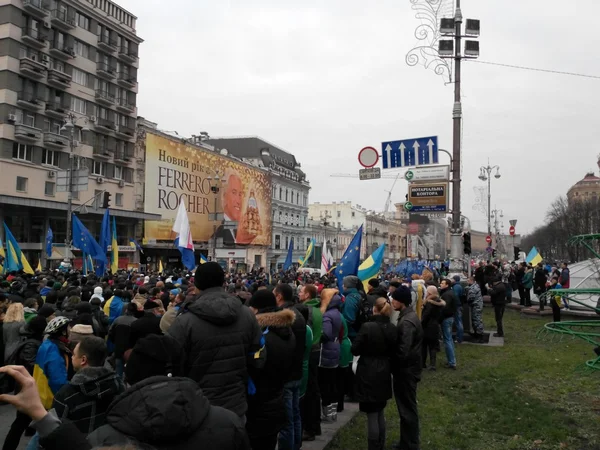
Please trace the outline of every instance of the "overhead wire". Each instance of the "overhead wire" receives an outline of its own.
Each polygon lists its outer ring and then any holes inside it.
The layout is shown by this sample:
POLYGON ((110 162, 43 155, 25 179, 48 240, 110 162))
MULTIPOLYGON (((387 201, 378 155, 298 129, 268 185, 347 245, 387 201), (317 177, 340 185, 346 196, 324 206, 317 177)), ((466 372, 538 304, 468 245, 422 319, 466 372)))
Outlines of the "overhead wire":
POLYGON ((544 69, 524 66, 508 64, 477 60, 473 59, 467 59, 464 61, 475 63, 497 66, 516 69, 548 73, 563 75, 579 77, 595 79, 600 79, 600 75, 594 75, 571 72, 549 69, 544 69))

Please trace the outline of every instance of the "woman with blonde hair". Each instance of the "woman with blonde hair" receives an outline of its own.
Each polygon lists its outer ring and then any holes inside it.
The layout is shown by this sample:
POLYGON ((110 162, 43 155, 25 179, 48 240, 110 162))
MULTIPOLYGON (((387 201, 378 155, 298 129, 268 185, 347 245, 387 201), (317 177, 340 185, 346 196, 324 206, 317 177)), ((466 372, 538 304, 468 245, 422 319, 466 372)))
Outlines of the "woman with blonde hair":
POLYGON ((442 318, 442 311, 446 303, 440 298, 437 287, 428 285, 426 293, 421 323, 423 330, 423 340, 421 348, 422 352, 423 368, 427 368, 426 362, 428 354, 430 359, 430 370, 436 370, 436 355, 440 350, 439 345, 440 325, 442 318))
POLYGON ((25 325, 24 308, 22 303, 11 303, 8 307, 3 324, 3 337, 5 348, 3 357, 6 362, 16 349, 20 341, 20 328, 25 325))
POLYGON ((356 398, 359 402, 359 410, 367 414, 368 424, 368 450, 380 450, 384 448, 386 437, 385 433, 386 425, 384 414, 384 410, 388 400, 392 398, 391 357, 394 351, 397 333, 396 327, 390 323, 391 307, 386 298, 377 298, 373 308, 373 315, 370 321, 363 324, 352 345, 352 354, 360 357, 357 364, 355 380, 356 384, 355 391, 356 398))

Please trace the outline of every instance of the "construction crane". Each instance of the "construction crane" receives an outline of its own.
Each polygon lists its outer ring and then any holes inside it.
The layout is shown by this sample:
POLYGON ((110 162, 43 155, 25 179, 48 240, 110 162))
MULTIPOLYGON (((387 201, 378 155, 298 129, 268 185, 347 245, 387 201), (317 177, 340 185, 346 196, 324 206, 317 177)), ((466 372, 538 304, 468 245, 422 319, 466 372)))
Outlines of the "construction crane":
MULTIPOLYGON (((330 177, 334 177, 353 178, 359 178, 359 174, 340 173, 336 173, 334 174, 330 174, 330 177)), ((383 179, 396 179, 399 174, 384 174, 380 177, 383 179)))
POLYGON ((384 213, 388 213, 391 205, 392 201, 391 199, 393 190, 401 174, 399 173, 398 173, 389 191, 385 191, 388 192, 388 196, 385 205, 384 209, 384 213))

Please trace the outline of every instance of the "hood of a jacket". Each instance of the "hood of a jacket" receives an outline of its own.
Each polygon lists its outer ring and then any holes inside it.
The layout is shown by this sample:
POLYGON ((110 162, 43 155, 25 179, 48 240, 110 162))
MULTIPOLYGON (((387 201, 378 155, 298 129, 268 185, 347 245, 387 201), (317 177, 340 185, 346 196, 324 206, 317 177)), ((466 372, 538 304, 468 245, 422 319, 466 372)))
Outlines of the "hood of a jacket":
POLYGON ((33 308, 29 307, 24 307, 23 310, 24 310, 24 314, 37 314, 37 310, 33 308))
POLYGON ((101 303, 104 301, 104 298, 102 294, 93 294, 90 299, 90 301, 91 303, 91 300, 97 298, 99 299, 101 303))
POLYGON ((105 367, 86 367, 78 371, 73 377, 70 384, 80 391, 84 396, 89 397, 98 398, 113 397, 117 394, 122 391, 123 384, 120 378, 111 370, 105 367))
POLYGON ((283 339, 285 340, 289 340, 293 334, 291 327, 297 317, 294 312, 288 309, 287 309, 275 312, 266 312, 261 314, 257 314, 256 317, 259 326, 263 329, 269 328, 269 332, 273 332, 283 339))
POLYGON ((206 418, 210 409, 210 404, 208 400, 202 393, 196 382, 187 378, 156 376, 137 383, 113 401, 106 415, 106 422, 120 432, 141 441, 155 445, 164 444, 172 445, 176 442, 184 441, 195 432, 206 418))
POLYGON ((244 307, 238 299, 228 294, 221 288, 211 288, 202 292, 194 301, 187 305, 187 310, 200 318, 216 325, 229 325, 237 321, 241 308, 244 307))
MULTIPOLYGON (((338 289, 334 289, 328 288, 330 289, 323 289, 321 296, 321 306, 320 308, 323 313, 328 310, 334 308, 341 306, 341 299, 338 289)), ((358 292, 355 288, 354 291, 358 292)))

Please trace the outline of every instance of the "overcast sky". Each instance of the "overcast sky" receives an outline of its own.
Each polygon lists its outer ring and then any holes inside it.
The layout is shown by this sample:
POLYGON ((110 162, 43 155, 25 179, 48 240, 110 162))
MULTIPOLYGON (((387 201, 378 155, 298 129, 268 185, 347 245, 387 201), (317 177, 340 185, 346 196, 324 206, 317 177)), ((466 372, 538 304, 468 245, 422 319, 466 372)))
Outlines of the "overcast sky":
MULTIPOLYGON (((382 211, 393 180, 363 181, 346 178, 329 178, 330 173, 358 173, 357 153, 367 144, 380 149, 382 141, 438 134, 441 148, 452 149, 453 85, 445 86, 443 78, 422 67, 408 67, 404 55, 418 43, 413 34, 418 24, 409 0, 306 0, 302 2, 287 0, 120 0, 116 1, 138 17, 137 32, 145 41, 140 50, 138 113, 166 130, 177 130, 181 136, 206 131, 212 136, 257 135, 294 154, 308 175, 311 186, 310 202, 350 201, 382 211)), ((505 220, 518 219, 517 231, 524 233, 542 223, 549 203, 596 166, 600 80, 517 70, 466 62, 463 71, 463 108, 464 114, 462 211, 472 219, 475 229, 485 230, 486 216, 474 209, 474 187, 484 184, 477 178, 481 164, 501 165, 502 179, 492 179, 492 205, 504 210, 505 220)), ((463 16, 481 20, 481 60, 494 62, 600 75, 600 61, 596 56, 600 43, 600 35, 595 32, 600 5, 597 0, 546 1, 536 0, 462 0, 463 16)), ((406 181, 397 182, 392 201, 402 201, 406 192, 406 181)))

